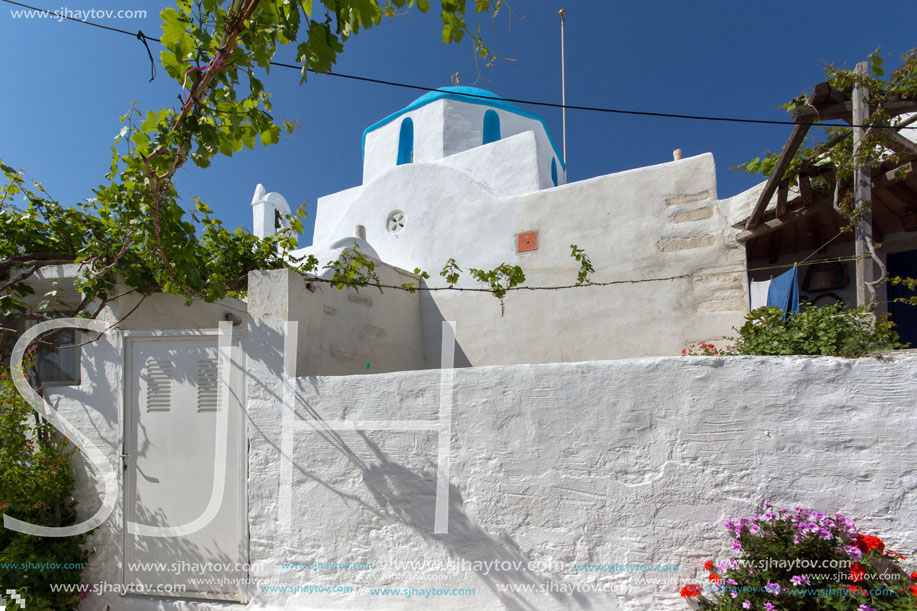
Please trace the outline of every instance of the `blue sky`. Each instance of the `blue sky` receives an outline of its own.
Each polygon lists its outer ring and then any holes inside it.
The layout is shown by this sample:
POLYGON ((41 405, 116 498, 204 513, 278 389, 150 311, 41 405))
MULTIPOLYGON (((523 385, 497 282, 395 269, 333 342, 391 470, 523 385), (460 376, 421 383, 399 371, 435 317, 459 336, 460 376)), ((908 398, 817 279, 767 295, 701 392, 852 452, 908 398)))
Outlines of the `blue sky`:
MULTIPOLYGON (((688 2, 512 1, 513 20, 505 12, 492 25, 488 19, 481 24, 493 48, 516 61, 500 61, 477 76, 470 44, 442 45, 438 15, 414 12, 349 40, 334 71, 433 87, 450 85, 449 74, 460 71, 463 85, 475 84, 505 97, 560 102, 560 27, 557 10, 566 7, 567 100, 569 104, 664 112, 772 119, 788 118, 778 106, 823 79, 823 62, 851 67, 879 45, 892 68, 902 53, 917 45, 914 29, 917 15, 913 2, 886 2, 880 11, 853 1, 752 3, 745 0, 688 2)), ((136 39, 65 21, 13 18, 10 4, 0 4, 0 54, 3 58, 4 94, 0 99, 0 158, 44 183, 56 198, 69 203, 91 196, 93 187, 103 182, 120 116, 135 99, 143 109, 177 105, 180 88, 160 70, 152 84, 146 51, 136 39)), ((273 146, 218 159, 206 171, 189 165, 178 175, 178 187, 188 203, 192 194, 209 203, 229 226, 251 226, 250 198, 257 182, 283 194, 292 205, 306 201, 311 220, 317 197, 361 184, 361 134, 367 126, 409 103, 423 92, 314 75, 301 87, 295 71, 274 69, 266 81, 277 116, 299 120, 302 129, 273 146)), ((712 151, 717 167, 719 197, 729 197, 754 185, 760 179, 728 169, 765 151, 779 150, 791 131, 787 126, 743 125, 568 111, 568 180, 572 181, 672 160, 672 149, 683 148, 685 157, 712 151)), ((147 2, 145 19, 98 20, 105 24, 159 36, 158 12, 169 3, 147 2)), ((35 5, 53 10, 136 9, 139 5, 105 0, 67 4, 33 0, 35 5)), ((521 106, 544 117, 558 144, 561 137, 560 110, 521 106)), ((293 61, 294 49, 282 49, 276 60, 293 61)), ((308 223, 302 246, 312 242, 308 223)), ((150 43, 155 59, 160 46, 150 43)))

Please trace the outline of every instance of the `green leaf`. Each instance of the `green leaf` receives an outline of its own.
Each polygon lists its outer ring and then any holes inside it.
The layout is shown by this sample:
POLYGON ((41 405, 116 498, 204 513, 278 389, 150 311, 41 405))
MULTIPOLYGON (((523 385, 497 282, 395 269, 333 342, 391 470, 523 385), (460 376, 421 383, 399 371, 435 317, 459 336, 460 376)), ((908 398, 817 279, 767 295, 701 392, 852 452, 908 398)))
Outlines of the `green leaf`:
POLYGON ((131 137, 131 141, 140 148, 145 149, 148 147, 150 141, 148 136, 144 133, 140 132, 135 132, 131 137))

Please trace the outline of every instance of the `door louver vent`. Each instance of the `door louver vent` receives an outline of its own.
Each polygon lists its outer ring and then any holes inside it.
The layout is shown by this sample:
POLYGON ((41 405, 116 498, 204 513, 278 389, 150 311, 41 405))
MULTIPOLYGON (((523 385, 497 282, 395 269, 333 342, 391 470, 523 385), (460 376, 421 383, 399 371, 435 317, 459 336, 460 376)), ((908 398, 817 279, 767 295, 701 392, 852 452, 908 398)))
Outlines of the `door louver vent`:
POLYGON ((219 403, 219 394, 218 390, 219 386, 218 363, 217 359, 201 359, 198 363, 197 398, 197 408, 198 412, 212 411, 217 411, 219 403))
POLYGON ((166 359, 149 358, 145 364, 147 381, 146 392, 146 407, 148 412, 171 411, 172 395, 172 387, 173 367, 172 362, 166 359))

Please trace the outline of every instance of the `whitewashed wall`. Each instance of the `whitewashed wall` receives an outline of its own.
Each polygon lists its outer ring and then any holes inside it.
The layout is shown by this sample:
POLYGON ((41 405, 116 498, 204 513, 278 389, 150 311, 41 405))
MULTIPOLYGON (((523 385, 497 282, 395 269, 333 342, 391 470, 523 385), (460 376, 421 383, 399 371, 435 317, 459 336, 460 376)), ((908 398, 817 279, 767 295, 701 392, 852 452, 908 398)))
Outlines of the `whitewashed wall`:
MULTIPOLYGON (((443 283, 436 273, 452 257, 464 268, 491 269, 501 263, 522 266, 529 286, 565 286, 575 283, 579 264, 570 256, 572 243, 586 250, 597 270, 591 280, 619 284, 563 291, 515 292, 507 296, 505 317, 492 295, 446 292, 421 295, 423 333, 426 341, 427 367, 438 355, 438 330, 442 319, 455 320, 464 363, 473 366, 676 355, 689 343, 722 339, 743 323, 747 302, 745 249, 733 239, 750 200, 747 194, 723 201, 717 198, 714 158, 708 154, 520 194, 525 186, 536 181, 536 154, 517 167, 530 168, 530 173, 504 172, 516 179, 495 179, 496 171, 481 168, 507 168, 500 153, 521 150, 533 151, 531 135, 522 134, 456 155, 457 163, 417 163, 394 167, 363 188, 334 220, 319 215, 318 222, 334 221, 336 228, 322 233, 325 238, 351 236, 355 224, 366 226, 367 240, 383 262, 408 270, 419 267, 432 273, 431 286, 443 283), (516 252, 517 234, 538 231, 537 250, 516 252), (397 209, 405 218, 404 230, 394 234, 386 231, 386 218, 397 209), (506 190, 507 196, 493 192, 494 184, 506 190)), ((459 284, 463 287, 481 287, 466 272, 459 284)), ((321 256, 328 245, 316 245, 302 251, 321 256)))
MULTIPOLYGON (((854 517, 862 530, 881 535, 890 547, 910 557, 917 549, 917 487, 914 397, 917 356, 889 360, 817 358, 667 358, 456 369, 450 418, 449 534, 433 534, 440 435, 434 431, 330 431, 332 421, 439 421, 441 372, 421 371, 369 376, 302 378, 296 381, 298 431, 293 449, 293 532, 286 532, 278 520, 283 411, 275 396, 254 383, 249 390, 250 441, 249 482, 252 581, 275 589, 269 593, 254 585, 251 609, 686 609, 678 588, 705 575, 702 561, 726 553, 723 520, 752 514, 766 501, 782 506, 801 504, 854 517), (575 564, 680 565, 676 573, 575 572, 575 564), (374 588, 413 588, 422 591, 411 596, 373 596, 374 588), (474 589, 474 596, 423 596, 431 590, 474 589), (500 591, 544 585, 549 594, 500 591), (366 563, 363 569, 323 568, 335 563, 366 563), (350 587, 350 592, 314 592, 314 587, 350 587), (282 563, 303 563, 311 568, 283 568, 282 563)), ((278 357, 269 355, 251 371, 257 375, 277 375, 278 357)))
MULTIPOLYGON (((917 551, 917 485, 914 399, 917 355, 901 354, 889 359, 781 358, 652 358, 560 364, 503 366, 455 369, 451 403, 442 412, 441 371, 428 370, 372 375, 293 378, 296 430, 284 429, 282 330, 296 304, 277 282, 275 297, 252 314, 245 333, 247 380, 249 603, 238 605, 150 597, 90 596, 81 608, 214 611, 218 609, 685 609, 677 589, 703 575, 702 561, 726 553, 722 521, 752 513, 766 501, 786 507, 797 503, 854 517, 864 531, 880 535, 890 547, 911 558, 917 551), (448 533, 434 534, 437 471, 446 437, 449 462, 448 533), (576 564, 678 565, 679 570, 652 574, 575 571, 576 564), (289 532, 280 519, 281 475, 289 472, 292 523, 289 532), (387 430, 342 430, 342 422, 398 421, 387 430), (413 597, 372 595, 376 588, 415 588, 413 597), (474 590, 473 596, 438 596, 433 591, 474 590), (286 568, 283 563, 325 563, 312 568, 286 568), (359 569, 330 565, 363 562, 359 569), (549 593, 510 590, 544 587, 549 593), (316 591, 322 588, 351 588, 346 592, 316 591)), ((118 340, 96 344, 80 387, 60 390, 51 402, 94 441, 116 466, 120 447, 121 355, 118 340)), ((121 578, 121 504, 89 540, 92 554, 84 583, 118 585, 121 578)), ((99 501, 80 473, 81 516, 93 512, 99 501)), ((188 311, 203 327, 220 306, 208 306, 212 311, 188 311)))

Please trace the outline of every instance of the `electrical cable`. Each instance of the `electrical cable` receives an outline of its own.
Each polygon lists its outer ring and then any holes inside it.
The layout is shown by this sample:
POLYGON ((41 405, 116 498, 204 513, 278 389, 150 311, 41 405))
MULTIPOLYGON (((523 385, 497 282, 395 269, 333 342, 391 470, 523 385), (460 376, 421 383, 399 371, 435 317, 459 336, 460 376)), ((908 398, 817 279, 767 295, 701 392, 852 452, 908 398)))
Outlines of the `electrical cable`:
MULTIPOLYGON (((710 115, 701 115, 647 111, 564 104, 513 98, 500 97, 502 101, 533 106, 635 116, 749 124, 774 125, 803 125, 823 127, 890 129, 917 129, 917 126, 876 126, 830 123, 802 122, 783 120, 756 119, 710 115)), ((160 39, 143 35, 141 31, 133 32, 85 20, 11 0, 0 0, 6 3, 56 16, 60 18, 137 38, 142 42, 151 41, 162 43, 160 39)), ((319 72, 307 67, 308 72, 316 74, 395 87, 431 92, 442 89, 369 77, 333 72, 319 72)), ((270 66, 297 70, 301 72, 303 68, 298 65, 274 61, 269 61, 270 66)), ((482 99, 493 99, 492 97, 463 92, 449 91, 451 95, 482 99)), ((155 64, 152 70, 155 76, 155 64)))

